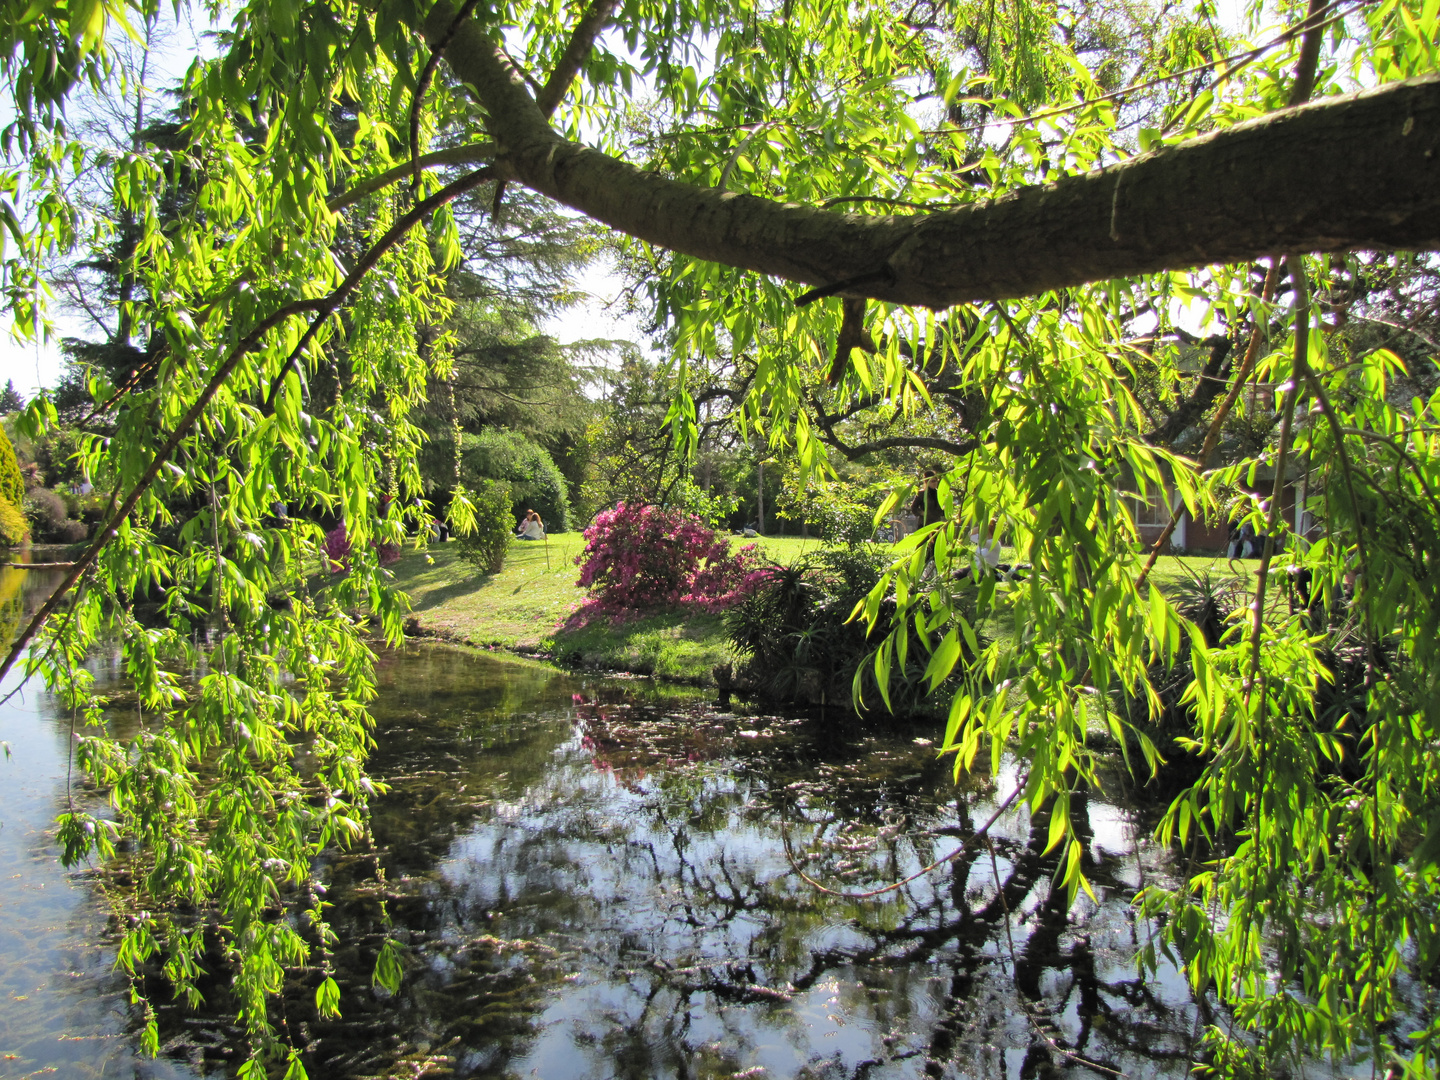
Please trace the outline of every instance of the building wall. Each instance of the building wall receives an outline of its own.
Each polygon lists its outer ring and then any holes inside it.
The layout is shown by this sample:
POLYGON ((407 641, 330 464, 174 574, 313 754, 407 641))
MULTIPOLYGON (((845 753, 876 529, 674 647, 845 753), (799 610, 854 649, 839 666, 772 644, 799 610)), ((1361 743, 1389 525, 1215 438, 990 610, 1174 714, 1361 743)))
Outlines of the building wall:
MULTIPOLYGON (((1230 540, 1230 525, 1228 521, 1210 520, 1194 521, 1187 512, 1182 517, 1163 552, 1167 554, 1183 551, 1189 553, 1225 553, 1230 540)), ((1131 507, 1142 541, 1147 545, 1154 545, 1168 523, 1169 513, 1157 492, 1147 507, 1140 499, 1132 499, 1131 507)), ((1295 511, 1298 486, 1304 487, 1302 481, 1290 483, 1283 488, 1281 515, 1289 530, 1302 530, 1308 539, 1314 540, 1321 532, 1307 512, 1304 522, 1297 522, 1295 511)), ((1270 488, 1261 493, 1252 493, 1268 499, 1270 488)))

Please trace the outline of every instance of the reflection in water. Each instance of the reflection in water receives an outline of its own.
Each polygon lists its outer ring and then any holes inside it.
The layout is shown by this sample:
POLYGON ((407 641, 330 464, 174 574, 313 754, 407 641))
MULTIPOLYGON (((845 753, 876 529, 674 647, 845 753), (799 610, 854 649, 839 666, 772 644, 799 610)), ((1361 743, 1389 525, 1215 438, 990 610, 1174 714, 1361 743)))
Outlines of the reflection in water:
MULTIPOLYGON (((113 952, 103 947, 107 921, 102 902, 89 885, 60 868, 51 826, 64 805, 68 718, 56 715, 54 702, 33 683, 0 708, 0 736, 10 751, 0 756, 0 1077, 9 1080, 32 1076, 173 1078, 193 1075, 182 1062, 141 1060, 133 1043, 128 1010, 128 986, 112 973, 113 952)), ((0 569, 0 628, 13 632, 60 580, 61 572, 0 569)), ((13 672, 0 687, 0 698, 14 690, 21 680, 13 672)))
POLYGON ((1145 983, 1136 978, 1132 957, 1150 932, 1132 919, 1128 899, 1144 876, 1164 874, 1163 858, 1133 841, 1126 813, 1095 798, 1075 803, 1099 900, 1069 909, 1049 892, 1054 859, 1042 855, 1049 818, 1014 811, 995 830, 995 861, 982 845, 941 872, 871 902, 817 894, 792 873, 782 846, 785 829, 811 874, 852 889, 894 880, 954 850, 1009 789, 1013 774, 958 790, 919 730, 882 734, 827 719, 719 713, 699 699, 647 697, 636 686, 525 672, 447 650, 418 650, 383 659, 376 769, 393 787, 376 808, 376 854, 342 856, 323 872, 342 941, 346 1019, 305 1029, 318 1076, 397 1075, 403 1061, 437 1075, 575 1077, 859 1077, 1100 1075, 1081 1060, 1136 1076, 1185 1075, 1198 1019, 1189 992, 1174 971, 1145 983), (384 1002, 367 977, 388 918, 409 948, 407 979, 398 1000, 384 1002))
MULTIPOLYGON (((958 789, 919 729, 883 733, 823 716, 801 718, 719 712, 699 698, 658 695, 645 681, 586 680, 437 647, 382 656, 373 773, 392 787, 375 805, 374 848, 336 853, 315 870, 340 939, 325 956, 342 987, 342 1020, 317 1021, 312 999, 322 968, 292 973, 283 1010, 284 1032, 302 1047, 312 1077, 456 1075, 482 1077, 861 1077, 1101 1075, 1184 1076, 1200 1017, 1179 975, 1139 981, 1132 959, 1151 931, 1134 920, 1127 900, 1142 881, 1167 872, 1162 854, 1134 842, 1130 813, 1095 796, 1074 803, 1099 904, 1051 897, 1046 816, 1010 811, 995 828, 994 858, 980 845, 938 872, 869 902, 820 895, 793 874, 783 847, 786 833, 807 871, 838 888, 865 889, 903 876, 955 850, 1014 784, 1013 767, 958 789), (394 999, 369 983, 374 960, 387 935, 406 945, 406 979, 394 999)), ((108 1076, 226 1072, 239 1051, 217 979, 208 1016, 165 1005, 160 1025, 170 1063, 138 1064, 124 1035, 130 1019, 107 968, 97 904, 57 869, 47 829, 63 793, 65 726, 43 694, 2 720, 17 753, 3 797, 5 862, 22 876, 0 882, 7 938, 0 1029, 0 1077, 25 1076, 48 1064, 88 1062, 108 1076), (93 1033, 108 1040, 104 1052, 75 1049, 58 1037, 93 1033), (49 996, 32 1007, 31 984, 49 996)))

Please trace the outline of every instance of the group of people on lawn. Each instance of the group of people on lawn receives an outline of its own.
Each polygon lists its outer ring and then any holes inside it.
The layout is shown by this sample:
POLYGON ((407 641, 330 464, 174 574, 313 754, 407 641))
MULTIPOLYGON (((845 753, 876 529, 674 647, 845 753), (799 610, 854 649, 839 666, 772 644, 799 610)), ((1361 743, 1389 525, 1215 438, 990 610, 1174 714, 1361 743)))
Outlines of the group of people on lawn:
POLYGON ((517 538, 523 540, 543 540, 547 537, 542 519, 535 510, 529 508, 517 531, 517 538))

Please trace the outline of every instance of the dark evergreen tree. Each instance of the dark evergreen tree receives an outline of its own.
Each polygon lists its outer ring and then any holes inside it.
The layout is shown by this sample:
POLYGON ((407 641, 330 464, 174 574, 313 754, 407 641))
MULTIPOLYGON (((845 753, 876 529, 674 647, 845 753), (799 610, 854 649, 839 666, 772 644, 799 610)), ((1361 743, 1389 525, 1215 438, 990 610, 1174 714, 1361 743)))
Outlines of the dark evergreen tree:
POLYGON ((0 414, 10 414, 24 408, 25 400, 14 387, 13 380, 7 380, 4 389, 0 393, 0 414))

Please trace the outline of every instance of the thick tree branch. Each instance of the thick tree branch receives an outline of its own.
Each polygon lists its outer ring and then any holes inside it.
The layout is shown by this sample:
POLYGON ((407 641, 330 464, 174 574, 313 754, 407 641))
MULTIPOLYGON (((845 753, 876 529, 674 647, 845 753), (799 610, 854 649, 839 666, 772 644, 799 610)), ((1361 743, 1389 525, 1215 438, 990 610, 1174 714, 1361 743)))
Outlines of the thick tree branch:
POLYGON ((821 441, 835 448, 852 461, 879 450, 903 448, 936 450, 957 457, 970 453, 980 445, 980 439, 971 439, 961 443, 939 438, 922 436, 902 436, 877 439, 858 444, 847 444, 835 431, 835 425, 865 409, 873 406, 878 399, 859 403, 837 415, 829 415, 819 400, 811 396, 810 401, 820 432, 821 441))
MULTIPOLYGON (((651 174, 563 138, 551 128, 517 72, 479 26, 471 22, 459 27, 446 58, 486 109, 507 176, 627 234, 671 250, 824 288, 837 281, 865 278, 846 294, 938 308, 961 302, 1011 298, 1122 276, 1250 259, 1264 253, 1369 249, 1440 250, 1440 78, 1431 76, 1290 109, 1130 160, 1112 168, 1019 191, 963 209, 905 216, 838 213, 685 184, 651 174)), ((426 39, 439 41, 456 13, 450 0, 439 0, 425 24, 426 39)))
POLYGON ((1324 31, 1324 17, 1327 7, 1325 0, 1310 0, 1306 18, 1302 24, 1305 28, 1302 39, 1295 79, 1288 102, 1291 107, 1309 100, 1314 87, 1315 75, 1324 31))
POLYGON ((565 50, 546 83, 537 96, 535 103, 541 114, 547 119, 553 115, 590 52, 596 38, 609 22, 617 0, 594 0, 575 27, 565 50))
POLYGON ((423 102, 432 78, 456 29, 471 15, 479 0, 465 0, 464 4, 454 17, 448 30, 439 41, 432 43, 431 52, 422 71, 413 94, 409 117, 410 152, 411 156, 410 165, 414 188, 418 190, 421 169, 418 163, 420 118, 423 102))
POLYGON ((821 437, 822 441, 836 448, 850 460, 854 461, 868 454, 887 449, 931 449, 956 457, 962 457, 976 449, 981 443, 977 438, 960 443, 932 437, 912 436, 889 437, 858 444, 847 444, 827 430, 821 437))

